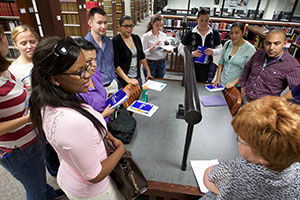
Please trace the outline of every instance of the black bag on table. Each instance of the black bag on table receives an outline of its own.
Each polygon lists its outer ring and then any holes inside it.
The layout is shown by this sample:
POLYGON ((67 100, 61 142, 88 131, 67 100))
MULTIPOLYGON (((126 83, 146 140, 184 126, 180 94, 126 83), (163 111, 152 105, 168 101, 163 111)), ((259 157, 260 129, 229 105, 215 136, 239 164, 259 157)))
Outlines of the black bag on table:
POLYGON ((116 109, 116 110, 111 116, 110 120, 107 125, 108 129, 112 134, 115 137, 119 139, 125 144, 129 144, 134 134, 134 133, 136 126, 136 119, 132 117, 130 113, 126 109, 122 104, 120 107, 121 108, 116 109))

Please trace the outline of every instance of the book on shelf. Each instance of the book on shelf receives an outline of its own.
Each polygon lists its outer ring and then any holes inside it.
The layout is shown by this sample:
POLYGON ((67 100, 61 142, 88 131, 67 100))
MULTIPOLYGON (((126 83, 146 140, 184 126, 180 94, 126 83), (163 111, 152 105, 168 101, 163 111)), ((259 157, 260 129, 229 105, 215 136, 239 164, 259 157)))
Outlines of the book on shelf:
POLYGON ((224 86, 221 85, 213 86, 213 84, 207 84, 206 86, 205 84, 205 87, 208 91, 213 92, 220 91, 224 90, 224 86))
POLYGON ((164 19, 163 25, 166 27, 170 27, 181 28, 181 23, 182 25, 181 20, 182 19, 170 19, 166 18, 168 19, 164 19))
POLYGON ((117 107, 126 101, 128 98, 127 94, 123 91, 123 88, 120 89, 120 90, 111 96, 106 100, 106 104, 105 106, 106 108, 109 104, 110 105, 110 109, 113 109, 117 107))
POLYGON ((294 58, 297 50, 297 47, 292 45, 291 46, 289 50, 289 52, 294 58))
POLYGON ((3 16, 13 16, 13 14, 9 4, 9 2, 0 2, 0 15, 3 16))
POLYGON ((188 29, 194 28, 197 24, 197 21, 188 20, 187 25, 188 29))
POLYGON ((12 32, 15 27, 19 25, 20 25, 20 20, 17 20, 10 19, 6 20, 0 21, 0 23, 2 26, 5 32, 6 31, 12 32))

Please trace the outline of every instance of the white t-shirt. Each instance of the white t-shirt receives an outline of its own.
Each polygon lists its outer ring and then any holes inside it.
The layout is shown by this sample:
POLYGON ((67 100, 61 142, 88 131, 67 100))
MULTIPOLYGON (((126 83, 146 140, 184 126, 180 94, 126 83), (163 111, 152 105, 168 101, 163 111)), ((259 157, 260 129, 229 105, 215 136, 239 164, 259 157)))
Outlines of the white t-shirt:
POLYGON ((17 78, 15 79, 21 80, 19 81, 23 82, 24 86, 27 90, 27 96, 29 97, 31 94, 32 89, 31 86, 31 71, 33 67, 33 63, 25 64, 18 64, 15 62, 13 62, 9 67, 9 71, 17 78))

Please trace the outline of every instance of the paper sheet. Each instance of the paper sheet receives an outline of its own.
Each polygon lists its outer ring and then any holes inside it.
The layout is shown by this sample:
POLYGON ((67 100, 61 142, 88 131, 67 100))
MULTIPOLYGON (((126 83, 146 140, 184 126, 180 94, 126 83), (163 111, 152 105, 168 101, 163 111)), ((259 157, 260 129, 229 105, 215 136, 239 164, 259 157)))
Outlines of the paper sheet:
POLYGON ((173 50, 175 47, 171 45, 164 45, 160 47, 163 49, 169 51, 173 51, 173 50))
POLYGON ((149 80, 144 84, 144 85, 148 87, 150 89, 158 91, 162 91, 165 87, 167 84, 155 81, 149 80))
POLYGON ((215 160, 191 160, 191 166, 193 170, 195 176, 199 187, 201 192, 203 193, 207 193, 209 191, 204 184, 204 183, 203 179, 205 170, 209 167, 213 165, 215 165, 219 163, 217 159, 213 159, 215 160))

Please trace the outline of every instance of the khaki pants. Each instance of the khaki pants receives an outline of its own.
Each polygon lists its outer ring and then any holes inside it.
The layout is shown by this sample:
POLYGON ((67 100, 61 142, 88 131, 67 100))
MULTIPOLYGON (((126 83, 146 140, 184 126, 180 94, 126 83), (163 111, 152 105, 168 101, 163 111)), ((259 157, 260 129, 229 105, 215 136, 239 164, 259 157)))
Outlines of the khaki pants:
POLYGON ((124 196, 121 193, 118 189, 113 180, 111 179, 110 183, 107 189, 103 192, 102 193, 95 196, 89 197, 78 197, 74 195, 68 191, 64 187, 62 183, 58 180, 57 181, 57 182, 59 186, 64 192, 69 199, 70 200, 125 200, 124 196))

